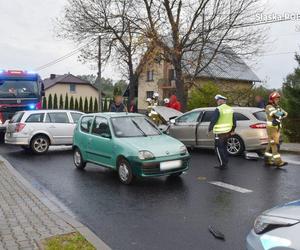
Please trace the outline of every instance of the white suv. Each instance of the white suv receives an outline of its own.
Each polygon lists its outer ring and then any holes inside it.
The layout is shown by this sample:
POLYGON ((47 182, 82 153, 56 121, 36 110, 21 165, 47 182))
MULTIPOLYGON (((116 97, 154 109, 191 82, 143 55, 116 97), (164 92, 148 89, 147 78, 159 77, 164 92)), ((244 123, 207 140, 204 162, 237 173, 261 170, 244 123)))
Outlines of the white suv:
POLYGON ((38 154, 42 154, 48 151, 49 145, 71 145, 73 140, 73 132, 77 122, 83 113, 77 111, 65 110, 34 110, 30 111, 21 111, 16 113, 9 122, 9 123, 6 129, 5 140, 6 144, 20 145, 24 149, 29 149, 38 154))

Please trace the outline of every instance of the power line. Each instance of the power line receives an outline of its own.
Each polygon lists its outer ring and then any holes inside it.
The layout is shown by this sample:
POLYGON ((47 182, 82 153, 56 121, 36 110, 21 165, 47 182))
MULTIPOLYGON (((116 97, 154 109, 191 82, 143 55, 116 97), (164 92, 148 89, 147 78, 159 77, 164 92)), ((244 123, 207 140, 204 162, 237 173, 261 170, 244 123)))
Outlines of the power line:
MULTIPOLYGON (((36 68, 35 71, 40 71, 44 69, 54 65, 74 55, 80 51, 80 50, 89 45, 93 43, 98 39, 96 38, 90 42, 85 44, 70 52, 65 55, 47 63, 36 68)), ((280 19, 278 20, 266 21, 256 22, 252 22, 241 24, 233 25, 233 28, 247 27, 263 25, 271 24, 289 21, 295 21, 292 19, 280 19)), ((287 52, 290 53, 294 53, 292 52, 287 52)))
POLYGON ((58 58, 45 64, 40 66, 35 69, 35 71, 40 71, 44 69, 54 65, 74 55, 80 51, 80 50, 93 43, 98 39, 93 39, 92 41, 85 44, 66 54, 65 55, 58 58))

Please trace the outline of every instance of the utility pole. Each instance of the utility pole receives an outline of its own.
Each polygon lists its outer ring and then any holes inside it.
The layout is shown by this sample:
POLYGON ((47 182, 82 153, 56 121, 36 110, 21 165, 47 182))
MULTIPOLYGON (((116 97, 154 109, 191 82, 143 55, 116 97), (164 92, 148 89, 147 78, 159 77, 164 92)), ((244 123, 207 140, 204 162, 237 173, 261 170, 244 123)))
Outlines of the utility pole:
POLYGON ((102 93, 101 89, 102 91, 101 76, 101 37, 99 34, 98 39, 98 71, 97 75, 98 83, 97 81, 98 85, 98 89, 99 101, 99 112, 102 112, 102 93))

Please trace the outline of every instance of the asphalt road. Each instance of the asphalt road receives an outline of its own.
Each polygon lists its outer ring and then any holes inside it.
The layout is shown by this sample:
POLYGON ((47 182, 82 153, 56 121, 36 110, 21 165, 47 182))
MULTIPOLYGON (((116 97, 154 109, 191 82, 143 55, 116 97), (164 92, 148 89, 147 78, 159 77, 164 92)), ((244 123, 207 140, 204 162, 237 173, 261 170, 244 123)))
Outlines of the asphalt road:
POLYGON ((20 173, 37 187, 52 194, 76 215, 78 219, 89 227, 104 241, 114 249, 211 249, 245 249, 245 238, 250 229, 255 218, 262 211, 279 204, 300 198, 300 156, 287 156, 294 162, 282 170, 264 167, 262 161, 251 161, 236 157, 230 159, 230 169, 223 171, 213 168, 216 162, 214 154, 209 151, 192 151, 191 169, 179 179, 172 179, 164 177, 138 180, 131 186, 122 185, 119 181, 115 172, 93 165, 88 165, 85 171, 77 171, 73 164, 71 150, 55 149, 42 156, 31 155, 16 147, 1 144, 0 149, 0 154, 8 160, 20 173), (210 224, 225 234, 226 240, 222 241, 216 239, 207 231, 210 224), (214 180, 236 186, 231 190, 211 184, 214 180), (249 193, 242 193, 240 188, 248 189, 249 193))

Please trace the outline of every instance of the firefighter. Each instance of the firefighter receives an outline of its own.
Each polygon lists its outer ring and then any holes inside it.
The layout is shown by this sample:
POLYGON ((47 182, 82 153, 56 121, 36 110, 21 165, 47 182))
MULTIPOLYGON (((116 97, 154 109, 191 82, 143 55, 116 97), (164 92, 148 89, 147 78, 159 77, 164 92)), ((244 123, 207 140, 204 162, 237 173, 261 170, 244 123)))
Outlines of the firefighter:
POLYGON ((159 94, 155 92, 152 98, 147 98, 148 105, 147 110, 147 114, 152 121, 157 125, 158 125, 162 122, 161 121, 159 114, 154 110, 155 107, 159 105, 159 94))
POLYGON ((265 164, 270 166, 274 165, 279 168, 288 164, 282 160, 280 155, 278 151, 279 151, 280 139, 280 133, 282 126, 282 120, 287 117, 288 114, 279 106, 280 98, 280 94, 277 92, 272 92, 269 97, 269 102, 266 107, 267 123, 268 145, 265 152, 265 164))
POLYGON ((230 106, 226 104, 227 98, 221 95, 216 95, 215 98, 218 106, 215 110, 212 116, 210 125, 209 126, 209 132, 213 130, 213 132, 215 135, 215 148, 217 156, 219 161, 219 165, 215 168, 224 169, 228 167, 228 161, 227 140, 229 136, 234 134, 234 131, 236 127, 236 121, 233 114, 233 110, 230 106))

